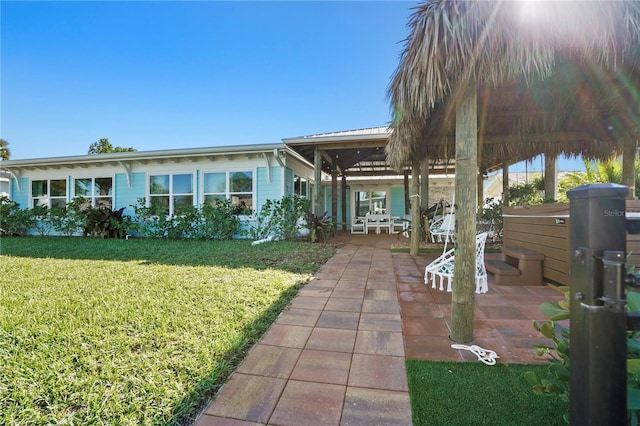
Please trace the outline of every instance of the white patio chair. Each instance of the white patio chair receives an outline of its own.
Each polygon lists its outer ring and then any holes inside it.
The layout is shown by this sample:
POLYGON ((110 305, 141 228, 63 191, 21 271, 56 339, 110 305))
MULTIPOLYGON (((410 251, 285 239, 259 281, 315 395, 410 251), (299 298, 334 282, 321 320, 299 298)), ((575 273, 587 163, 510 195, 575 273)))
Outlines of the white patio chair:
MULTIPOLYGON (((433 288, 437 287, 437 279, 439 279, 439 289, 444 291, 444 281, 447 280, 447 291, 452 292, 454 268, 454 249, 450 249, 431 262, 425 269, 425 284, 428 284, 430 279, 433 288)), ((484 293, 488 292, 487 275, 484 260, 484 251, 487 234, 488 233, 484 232, 476 236, 476 272, 475 276, 476 284, 476 293, 484 293)))
POLYGON ((449 213, 445 215, 435 219, 429 227, 429 231, 433 242, 454 242, 455 230, 455 214, 449 213))
POLYGON ((367 222, 365 218, 363 218, 353 217, 351 221, 351 233, 354 234, 367 234, 367 222))

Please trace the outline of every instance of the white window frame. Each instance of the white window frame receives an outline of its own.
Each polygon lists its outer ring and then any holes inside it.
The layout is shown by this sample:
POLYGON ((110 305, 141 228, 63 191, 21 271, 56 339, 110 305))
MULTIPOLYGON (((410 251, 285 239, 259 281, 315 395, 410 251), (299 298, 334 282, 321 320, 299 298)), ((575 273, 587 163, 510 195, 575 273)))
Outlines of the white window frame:
POLYGON ((64 178, 46 178, 42 179, 31 179, 29 187, 29 199, 30 207, 32 208, 36 206, 35 201, 36 199, 44 201, 37 205, 45 206, 50 209, 52 206, 52 200, 62 200, 64 205, 63 208, 66 207, 69 191, 69 184, 68 179, 64 178), (55 196, 51 196, 51 181, 63 181, 65 185, 65 192, 64 196, 59 195, 55 196), (33 195, 33 183, 36 182, 41 182, 39 181, 46 182, 46 191, 45 195, 37 197, 33 195))
POLYGON ((301 198, 310 199, 310 179, 308 178, 294 173, 294 186, 293 193, 301 198), (300 194, 296 194, 296 182, 299 181, 298 184, 300 190, 300 194))
POLYGON ((195 186, 194 173, 190 172, 180 173, 181 172, 171 173, 161 172, 155 173, 149 172, 147 175, 147 185, 146 206, 151 208, 151 199, 157 197, 168 197, 169 201, 169 207, 168 216, 170 217, 175 215, 175 198, 182 196, 191 196, 194 207, 196 202, 195 193, 195 186), (157 176, 168 176, 169 184, 169 192, 166 194, 151 194, 151 182, 152 178, 157 176), (191 193, 174 193, 174 176, 187 175, 191 177, 191 193))
POLYGON ((241 168, 243 169, 221 170, 203 170, 201 173, 201 196, 202 204, 206 203, 206 197, 211 195, 216 196, 223 196, 227 200, 232 200, 233 195, 241 194, 251 195, 252 205, 250 208, 251 212, 250 214, 238 214, 237 216, 241 218, 248 218, 253 217, 256 209, 256 203, 257 199, 256 192, 256 186, 257 173, 255 168, 241 168), (251 173, 252 188, 251 192, 232 192, 230 185, 231 173, 251 173), (205 192, 206 174, 225 174, 225 192, 205 192))
MULTIPOLYGON (((351 196, 352 202, 352 217, 356 217, 358 213, 356 199, 357 193, 362 192, 370 193, 375 192, 385 192, 385 209, 387 214, 391 211, 390 200, 390 188, 378 188, 380 187, 373 188, 369 187, 355 188, 351 187, 352 192, 351 196)), ((369 198, 369 208, 371 213, 375 213, 372 210, 373 207, 372 202, 372 198, 369 198)))
POLYGON ((96 200, 103 199, 109 199, 109 207, 112 211, 114 206, 113 202, 114 198, 113 196, 114 190, 115 180, 113 176, 97 176, 95 177, 81 177, 73 178, 73 185, 72 185, 74 197, 81 197, 89 201, 91 207, 95 207, 99 205, 96 200), (96 179, 111 179, 111 191, 107 195, 95 194, 96 183, 96 179), (76 182, 79 180, 91 180, 91 195, 76 194, 76 182))

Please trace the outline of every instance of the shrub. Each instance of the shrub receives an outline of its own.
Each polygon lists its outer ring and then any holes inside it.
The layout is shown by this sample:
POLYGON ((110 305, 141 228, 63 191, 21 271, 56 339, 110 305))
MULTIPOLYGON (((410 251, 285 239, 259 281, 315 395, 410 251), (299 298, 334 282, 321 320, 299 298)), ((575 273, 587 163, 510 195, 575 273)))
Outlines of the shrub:
POLYGON ((282 197, 282 200, 267 200, 256 215, 254 224, 251 224, 244 233, 255 240, 260 240, 271 236, 276 239, 292 240, 297 238, 298 233, 303 226, 303 220, 310 205, 310 201, 299 197, 282 197))
POLYGON ((0 199, 0 235, 19 236, 24 236, 34 225, 34 218, 28 210, 20 209, 19 204, 10 200, 3 195, 0 199))
POLYGON ((85 199, 81 197, 75 197, 64 209, 58 207, 52 208, 50 218, 53 228, 58 232, 66 236, 72 236, 82 230, 86 221, 86 217, 83 208, 86 203, 85 199))
POLYGON ((222 240, 228 240, 238 233, 240 226, 240 221, 234 213, 235 209, 231 204, 230 200, 216 200, 215 204, 206 204, 199 208, 192 206, 183 207, 174 216, 168 216, 163 212, 158 212, 152 207, 147 207, 145 198, 140 198, 134 208, 136 219, 133 227, 141 236, 159 238, 182 239, 196 239, 203 240, 207 239, 222 240))
POLYGON ((503 233, 503 204, 502 200, 497 200, 493 197, 485 198, 485 202, 483 208, 478 215, 478 220, 477 220, 479 227, 485 226, 488 229, 481 229, 484 231, 493 232, 494 237, 501 238, 503 233))

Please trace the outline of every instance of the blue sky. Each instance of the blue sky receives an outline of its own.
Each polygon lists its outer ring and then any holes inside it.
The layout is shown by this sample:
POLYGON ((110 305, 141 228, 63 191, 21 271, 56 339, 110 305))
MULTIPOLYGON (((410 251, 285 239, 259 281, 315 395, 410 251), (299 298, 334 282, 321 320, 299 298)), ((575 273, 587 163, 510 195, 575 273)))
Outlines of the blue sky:
POLYGON ((92 142, 108 137, 112 144, 141 150, 280 142, 282 138, 318 133, 386 125, 390 118, 386 90, 407 36, 406 26, 413 2, 1 2, 2 111, 0 137, 9 141, 13 159, 65 155, 84 155, 92 142))
POLYGON ((419 2, 387 1, 216 2, 124 1, 96 2, 47 1, 43 2, 0 1, 1 61, 0 137, 8 141, 12 159, 86 154, 91 143, 107 137, 114 146, 133 147, 141 151, 148 150, 281 142, 282 138, 318 133, 387 125, 391 117, 386 91, 404 45, 411 8, 419 2))

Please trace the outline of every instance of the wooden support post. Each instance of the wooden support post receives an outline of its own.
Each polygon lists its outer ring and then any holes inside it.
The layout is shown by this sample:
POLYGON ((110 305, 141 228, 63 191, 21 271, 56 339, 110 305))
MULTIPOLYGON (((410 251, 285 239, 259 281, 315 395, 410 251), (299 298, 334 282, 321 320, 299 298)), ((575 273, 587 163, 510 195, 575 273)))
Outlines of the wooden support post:
POLYGON ((544 178, 545 198, 544 202, 555 202, 558 197, 558 181, 557 177, 558 173, 557 164, 557 156, 550 156, 546 154, 544 155, 545 162, 545 173, 544 178))
POLYGON ((429 162, 428 158, 423 160, 420 170, 420 181, 421 209, 425 211, 429 208, 429 173, 429 162))
POLYGON ((503 168, 502 166, 503 173, 502 178, 503 176, 502 188, 503 186, 502 195, 502 199, 504 208, 505 207, 509 206, 509 167, 508 163, 503 163, 503 168))
POLYGON ((342 174, 341 187, 341 203, 342 223, 341 229, 346 231, 347 227, 347 185, 346 176, 342 174))
POLYGON ((476 189, 478 168, 477 161, 477 92, 475 79, 469 85, 456 108, 455 173, 455 235, 456 241, 452 299, 451 304, 451 340, 460 343, 467 343, 473 341, 475 290, 476 286, 475 277, 476 268, 475 253, 476 220, 475 209, 477 202, 477 193, 476 189))
POLYGON ((338 215, 338 210, 337 206, 338 196, 337 173, 337 169, 333 166, 331 176, 332 180, 331 185, 332 189, 331 200, 331 219, 333 223, 334 229, 337 225, 338 215))
POLYGON ((624 136, 623 155, 623 171, 622 184, 629 187, 629 192, 628 199, 635 199, 635 188, 636 184, 635 179, 635 164, 637 149, 637 139, 634 135, 628 134, 624 136))
POLYGON ((408 171, 404 169, 404 189, 405 209, 405 214, 409 214, 410 212, 410 208, 409 187, 409 178, 408 171))
POLYGON ((419 252, 419 248, 421 237, 420 195, 420 184, 419 180, 420 172, 420 166, 418 160, 413 159, 412 163, 411 198, 411 209, 412 227, 411 238, 410 255, 417 256, 419 252))
POLYGON ((319 147, 316 146, 314 153, 314 187, 312 205, 313 214, 320 215, 321 203, 321 184, 322 162, 322 158, 321 153, 319 147))

